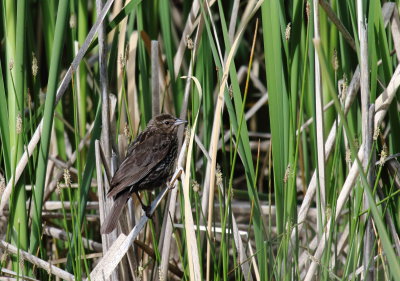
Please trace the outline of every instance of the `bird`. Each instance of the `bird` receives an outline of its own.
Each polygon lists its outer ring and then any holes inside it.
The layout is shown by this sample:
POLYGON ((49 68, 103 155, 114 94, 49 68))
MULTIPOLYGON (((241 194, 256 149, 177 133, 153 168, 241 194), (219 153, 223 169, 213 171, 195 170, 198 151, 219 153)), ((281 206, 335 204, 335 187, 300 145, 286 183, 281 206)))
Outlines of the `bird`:
POLYGON ((130 197, 135 193, 138 197, 141 204, 147 215, 150 207, 143 204, 138 194, 139 191, 146 190, 152 190, 158 187, 164 186, 170 179, 173 173, 177 156, 178 146, 178 126, 188 123, 187 121, 179 119, 169 114, 159 114, 151 119, 148 124, 146 129, 140 133, 137 137, 129 146, 125 158, 111 179, 110 188, 106 197, 114 197, 114 202, 111 210, 104 221, 100 230, 101 234, 108 234, 114 230, 124 207, 130 197))

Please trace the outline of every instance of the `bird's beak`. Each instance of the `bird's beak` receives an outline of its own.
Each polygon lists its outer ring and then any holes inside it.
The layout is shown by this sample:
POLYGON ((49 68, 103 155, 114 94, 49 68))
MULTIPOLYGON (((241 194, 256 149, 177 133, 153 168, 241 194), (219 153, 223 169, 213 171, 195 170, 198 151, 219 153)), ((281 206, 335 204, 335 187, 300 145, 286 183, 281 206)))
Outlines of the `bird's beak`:
POLYGON ((178 125, 189 123, 185 120, 177 119, 176 120, 174 123, 175 126, 180 126, 178 125))

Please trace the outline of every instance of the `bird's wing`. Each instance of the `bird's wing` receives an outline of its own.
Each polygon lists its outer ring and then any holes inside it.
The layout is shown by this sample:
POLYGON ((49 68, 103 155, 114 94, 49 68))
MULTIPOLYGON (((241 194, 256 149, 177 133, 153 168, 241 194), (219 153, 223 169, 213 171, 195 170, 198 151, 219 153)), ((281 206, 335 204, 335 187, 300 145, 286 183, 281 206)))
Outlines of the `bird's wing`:
POLYGON ((146 131, 139 135, 133 144, 128 148, 128 152, 124 160, 116 172, 111 181, 111 188, 107 195, 110 197, 116 195, 127 187, 135 184, 144 178, 159 162, 165 158, 169 151, 168 147, 171 143, 170 137, 168 135, 160 134, 152 134, 146 131))

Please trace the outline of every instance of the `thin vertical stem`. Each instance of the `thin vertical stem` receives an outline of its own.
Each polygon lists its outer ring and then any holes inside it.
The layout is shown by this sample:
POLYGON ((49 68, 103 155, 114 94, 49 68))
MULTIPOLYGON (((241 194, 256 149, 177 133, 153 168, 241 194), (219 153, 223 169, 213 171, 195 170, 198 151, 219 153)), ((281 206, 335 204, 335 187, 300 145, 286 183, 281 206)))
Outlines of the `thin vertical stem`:
MULTIPOLYGON (((367 171, 367 180, 370 187, 374 187, 375 177, 375 165, 371 164, 375 162, 375 155, 373 152, 373 148, 374 120, 375 107, 373 103, 369 108, 368 117, 368 125, 365 143, 364 157, 363 161, 369 169, 367 171)), ((364 249, 363 258, 365 277, 365 281, 370 281, 374 280, 375 272, 375 268, 373 265, 373 258, 375 254, 373 250, 375 237, 374 231, 372 223, 372 217, 368 215, 367 219, 365 233, 364 249)), ((364 209, 368 211, 369 207, 368 198, 364 194, 364 209)))
MULTIPOLYGON (((98 35, 99 57, 100 88, 101 94, 102 110, 102 123, 101 142, 105 158, 105 165, 111 168, 111 151, 110 128, 110 117, 108 87, 107 62, 107 54, 106 35, 105 24, 106 23, 102 22, 99 27, 98 35)), ((98 195, 105 197, 106 206, 106 210, 110 210, 113 200, 105 196, 109 188, 108 180, 105 180, 102 192, 103 193, 98 195)), ((106 236, 106 244, 105 248, 108 250, 112 243, 112 241, 116 239, 116 234, 114 230, 114 234, 106 236)), ((97 15, 99 16, 103 8, 103 0, 96 0, 97 15)), ((117 272, 113 272, 110 280, 118 280, 117 272)))
MULTIPOLYGON (((13 89, 15 89, 15 101, 13 111, 15 115, 10 118, 16 126, 10 130, 15 134, 15 143, 13 143, 15 151, 12 167, 16 167, 17 160, 21 157, 23 150, 23 126, 24 122, 23 113, 25 62, 24 56, 25 52, 26 30, 26 0, 20 0, 17 4, 16 36, 15 71, 15 85, 13 85, 13 89)), ((12 243, 16 245, 23 250, 27 250, 28 246, 28 222, 26 210, 26 197, 25 186, 23 182, 16 183, 14 190, 13 211, 14 211, 13 222, 14 229, 18 229, 17 235, 11 235, 12 243)), ((18 256, 17 263, 13 265, 17 272, 25 274, 24 269, 19 263, 19 258, 18 256)), ((14 168, 13 174, 15 174, 15 170, 14 168)))
POLYGON ((59 66, 63 50, 63 45, 64 33, 67 21, 67 17, 69 8, 69 1, 60 1, 58 7, 55 37, 53 44, 51 59, 47 92, 44 111, 42 135, 38 157, 38 162, 36 176, 36 182, 33 197, 33 209, 32 226, 30 240, 30 252, 35 254, 39 245, 41 223, 41 212, 43 200, 43 196, 48 154, 50 145, 51 130, 52 126, 55 106, 59 66))
MULTIPOLYGON (((369 174, 367 170, 372 148, 372 135, 374 133, 369 131, 373 130, 373 122, 371 130, 369 127, 370 120, 369 113, 369 77, 368 54, 368 44, 367 33, 364 19, 364 15, 362 1, 358 0, 357 5, 358 31, 360 43, 360 71, 361 75, 360 77, 361 99, 361 119, 362 139, 364 146, 362 166, 365 172, 369 174)), ((371 217, 364 215, 363 217, 363 221, 367 220, 366 225, 363 242, 363 262, 365 274, 365 280, 370 281, 374 279, 371 259, 370 259, 373 249, 373 237, 371 221, 371 217)), ((363 203, 363 209, 369 209, 369 202, 366 194, 364 194, 363 203)), ((370 181, 368 176, 368 183, 372 189, 373 184, 370 181)), ((375 114, 373 110, 372 115, 375 114)), ((371 166, 370 170, 373 170, 371 166)))
POLYGON ((160 102, 159 83, 159 71, 158 73, 159 65, 159 50, 158 41, 152 39, 151 44, 151 72, 152 94, 152 116, 157 116, 160 112, 160 102))
MULTIPOLYGON (((323 97, 322 93, 321 80, 320 65, 318 55, 315 49, 315 97, 316 125, 317 147, 317 152, 318 166, 317 173, 318 177, 317 194, 320 194, 317 197, 317 202, 319 201, 318 206, 322 209, 319 213, 320 217, 317 222, 319 235, 322 231, 323 218, 325 213, 325 204, 326 206, 325 197, 325 158, 324 135, 324 124, 323 97)), ((314 35, 315 39, 320 39, 319 24, 319 11, 318 0, 313 0, 314 22, 314 35)))
MULTIPOLYGON (((105 26, 104 22, 100 24, 98 34, 99 58, 100 87, 101 94, 102 110, 102 131, 101 138, 102 146, 108 166, 110 166, 111 162, 110 160, 111 158, 110 131, 110 123, 108 91, 108 86, 107 63, 107 52, 106 39, 105 26)), ((103 0, 96 0, 97 14, 99 15, 102 9, 103 5, 103 0)))

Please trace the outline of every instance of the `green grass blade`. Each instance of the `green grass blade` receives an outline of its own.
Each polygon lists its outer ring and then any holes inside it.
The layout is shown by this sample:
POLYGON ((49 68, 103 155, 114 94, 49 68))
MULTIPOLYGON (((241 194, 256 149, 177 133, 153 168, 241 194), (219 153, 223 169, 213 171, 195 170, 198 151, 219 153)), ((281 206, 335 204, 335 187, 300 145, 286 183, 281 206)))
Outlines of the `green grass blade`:
POLYGON ((34 194, 32 226, 30 240, 30 252, 35 253, 38 247, 41 234, 41 213, 45 179, 51 132, 53 117, 55 106, 54 106, 56 94, 59 68, 63 50, 64 33, 68 18, 69 1, 66 0, 59 3, 52 54, 49 75, 47 93, 44 112, 43 126, 38 158, 38 162, 36 174, 36 180, 34 194))
MULTIPOLYGON (((0 129, 2 149, 4 168, 5 166, 5 178, 8 179, 11 177, 11 168, 10 147, 9 122, 7 103, 1 101, 0 106, 0 129)), ((4 101, 8 99, 6 99, 4 83, 4 78, 1 65, 0 66, 0 100, 4 101)))

